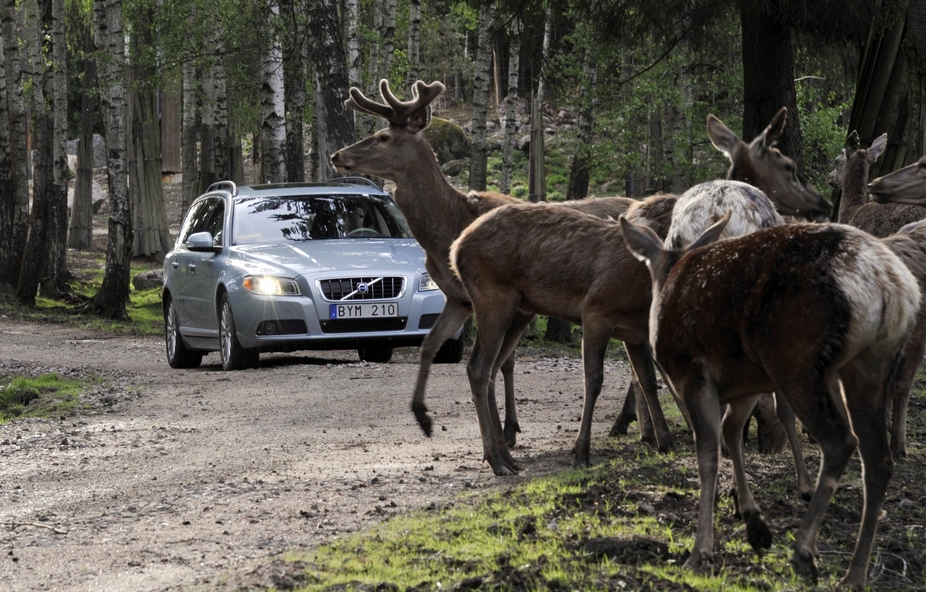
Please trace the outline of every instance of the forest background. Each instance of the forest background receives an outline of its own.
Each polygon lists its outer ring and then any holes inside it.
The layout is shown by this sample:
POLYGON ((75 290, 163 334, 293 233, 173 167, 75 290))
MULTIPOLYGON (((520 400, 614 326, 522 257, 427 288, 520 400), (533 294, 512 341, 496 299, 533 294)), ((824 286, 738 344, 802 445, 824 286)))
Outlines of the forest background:
POLYGON ((382 77, 401 98, 416 80, 443 81, 448 91, 434 104, 436 117, 455 115, 460 125, 438 119, 434 129, 464 138, 466 156, 444 170, 470 189, 495 189, 528 198, 527 155, 531 104, 537 104, 546 116, 547 200, 612 194, 636 197, 661 191, 678 193, 697 182, 723 176, 727 163, 706 138, 704 120, 712 112, 747 140, 757 135, 783 105, 789 114, 779 146, 819 190, 849 130, 857 129, 865 145, 882 132, 890 134, 887 155, 871 170, 873 177, 907 165, 926 151, 926 0, 598 0, 72 0, 0 0, 0 285, 25 305, 34 305, 37 295, 71 302, 67 249, 91 250, 93 134, 104 138, 109 213, 105 274, 96 295, 79 306, 84 313, 124 320, 133 257, 160 258, 172 245, 164 199, 164 180, 181 176, 183 206, 217 180, 258 182, 323 181, 337 174, 329 166, 330 153, 372 133, 382 123, 350 111, 343 103, 352 85, 376 99, 382 77), (77 138, 76 175, 68 167, 67 140, 77 138), (69 205, 68 182, 75 190, 69 205))

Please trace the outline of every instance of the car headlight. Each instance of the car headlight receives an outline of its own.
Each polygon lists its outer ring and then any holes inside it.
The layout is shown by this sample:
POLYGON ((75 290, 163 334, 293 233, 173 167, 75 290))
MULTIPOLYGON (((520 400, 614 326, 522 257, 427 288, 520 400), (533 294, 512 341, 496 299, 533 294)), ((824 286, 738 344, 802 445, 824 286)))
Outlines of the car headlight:
POLYGON ((260 295, 283 296, 297 296, 302 294, 297 283, 291 279, 264 276, 260 277, 248 276, 243 280, 243 286, 250 292, 260 295))
POLYGON ((425 273, 421 276, 419 283, 419 291, 431 291, 439 289, 438 285, 430 278, 429 274, 425 273))

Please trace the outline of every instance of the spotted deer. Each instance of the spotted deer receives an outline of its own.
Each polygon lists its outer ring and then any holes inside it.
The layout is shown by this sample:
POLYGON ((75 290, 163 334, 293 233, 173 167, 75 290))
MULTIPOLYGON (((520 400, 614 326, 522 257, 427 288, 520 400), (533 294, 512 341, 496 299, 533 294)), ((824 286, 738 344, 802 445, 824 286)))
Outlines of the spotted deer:
MULTIPOLYGON (((434 356, 444 342, 454 334, 473 313, 467 290, 449 268, 450 245, 464 229, 485 213, 505 204, 524 204, 521 200, 495 192, 472 192, 465 194, 454 188, 443 174, 424 133, 431 120, 430 104, 445 90, 441 82, 425 83, 419 80, 413 87, 411 101, 397 100, 385 79, 380 82, 380 92, 385 103, 379 103, 364 96, 358 88, 351 88, 347 105, 352 109, 384 119, 389 125, 372 136, 334 153, 331 158, 333 166, 342 171, 367 174, 393 181, 396 186, 394 199, 407 220, 413 235, 426 252, 426 270, 445 295, 448 302, 421 346, 419 370, 411 407, 419 424, 426 435, 432 435, 432 422, 425 403, 426 384, 434 356)), ((513 350, 499 363, 505 386, 505 413, 504 440, 507 446, 514 446, 520 427, 517 419, 513 375, 515 360, 513 350)), ((555 207, 584 211, 591 215, 615 219, 637 203, 631 199, 615 197, 570 201, 555 207)), ((666 449, 672 436, 660 408, 651 415, 657 420, 643 423, 643 438, 666 449)), ((643 356, 634 354, 639 361, 635 364, 636 376, 644 390, 646 403, 657 406, 655 371, 651 362, 642 361, 643 356)), ((664 236, 675 196, 662 196, 640 207, 637 216, 651 215, 665 222, 659 230, 664 236)), ((641 408, 637 415, 650 416, 641 408)), ((492 399, 495 403, 493 379, 492 399)))
MULTIPOLYGON (((687 407, 694 431, 700 486, 699 514, 694 547, 685 565, 696 569, 711 560, 720 440, 732 447, 742 434, 732 425, 721 429, 721 405, 755 398, 758 392, 780 392, 822 449, 822 462, 816 488, 795 539, 792 563, 798 573, 817 579, 816 542, 825 511, 854 450, 858 447, 863 464, 864 506, 856 546, 841 585, 863 587, 877 523, 893 467, 884 419, 890 383, 921 302, 918 282, 900 259, 877 238, 847 225, 797 224, 778 226, 712 244, 723 230, 726 218, 709 228, 689 246, 679 250, 666 249, 657 235, 622 218, 621 223, 627 246, 649 269, 653 284, 649 334, 654 355, 677 399, 687 407)), ((756 549, 771 546, 771 534, 749 489, 741 460, 734 468, 734 482, 749 541, 756 549)))

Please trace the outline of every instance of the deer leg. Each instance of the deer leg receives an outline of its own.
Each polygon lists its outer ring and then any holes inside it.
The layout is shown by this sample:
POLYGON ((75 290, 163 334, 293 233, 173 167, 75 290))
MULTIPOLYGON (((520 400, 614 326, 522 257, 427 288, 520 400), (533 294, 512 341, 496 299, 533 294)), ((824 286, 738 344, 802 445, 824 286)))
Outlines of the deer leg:
MULTIPOLYGON (((496 367, 501 369, 505 384, 505 411, 504 434, 507 447, 512 449, 516 444, 516 433, 521 432, 517 417, 515 395, 513 384, 513 373, 516 355, 516 346, 526 328, 536 315, 519 313, 506 333, 502 348, 499 355, 500 359, 496 367)), ((492 404, 496 405, 494 390, 496 371, 493 375, 492 386, 492 404)))
POLYGON ((583 318, 583 339, 582 348, 585 390, 583 410, 579 432, 574 447, 574 464, 578 467, 587 467, 589 463, 592 418, 595 404, 600 393, 603 381, 603 370, 604 358, 611 334, 592 329, 593 324, 586 322, 583 318))
MULTIPOLYGON (((633 344, 625 342, 624 345, 629 357, 636 377, 642 389, 647 409, 652 420, 652 425, 658 450, 666 453, 671 447, 673 439, 658 399, 654 364, 649 346, 645 344, 633 344)), ((638 414, 640 418, 644 441, 646 441, 644 419, 638 403, 638 414)))
POLYGON ((494 395, 490 391, 490 383, 496 371, 500 352, 505 340, 505 336, 517 315, 516 309, 517 295, 494 294, 492 305, 476 312, 478 323, 475 343, 467 365, 467 369, 482 440, 484 453, 484 460, 488 461, 496 475, 508 475, 515 474, 521 469, 511 455, 504 441, 504 434, 494 402, 494 395))
POLYGON ((473 314, 470 308, 447 298, 445 306, 431 330, 425 337, 421 345, 418 375, 412 401, 411 408, 420 427, 428 438, 432 435, 432 419, 427 413, 425 398, 426 385, 433 359, 439 349, 466 321, 473 314))
POLYGON ((815 488, 814 483, 806 467, 799 438, 796 430, 794 413, 787 401, 781 394, 775 393, 774 397, 776 414, 786 433, 791 451, 797 480, 799 494, 805 500, 810 500, 815 488))
POLYGON ((716 388, 709 376, 690 376, 698 371, 693 368, 688 376, 684 377, 677 386, 679 395, 687 406, 691 418, 696 451, 700 484, 699 515, 694 547, 690 556, 684 565, 690 569, 699 569, 704 562, 710 562, 712 557, 714 520, 713 516, 719 464, 722 410, 716 388))
POLYGON ((753 396, 731 402, 728 406, 722 421, 722 430, 723 440, 732 459, 734 483, 733 493, 736 515, 741 516, 746 524, 747 540, 755 551, 770 548, 773 536, 761 516, 761 512, 752 495, 748 485, 745 468, 742 433, 760 396, 753 396))
POLYGON ((855 548, 846 574, 839 583, 840 586, 863 588, 866 582, 868 562, 886 490, 893 471, 893 463, 884 420, 886 402, 885 391, 886 381, 881 378, 887 374, 886 368, 879 374, 877 360, 871 360, 870 363, 855 364, 851 363, 841 371, 847 405, 853 430, 858 439, 858 446, 861 459, 864 488, 864 509, 855 548))
POLYGON ((896 379, 889 383, 891 389, 886 398, 891 407, 891 450, 895 461, 906 457, 906 417, 910 394, 917 370, 923 358, 923 353, 926 341, 918 324, 911 333, 899 362, 900 366, 896 370, 896 379))
POLYGON ((779 392, 786 398, 794 412, 818 443, 822 453, 821 465, 816 487, 795 539, 794 551, 791 562, 796 572, 815 581, 819 576, 815 560, 817 552, 817 534, 832 496, 856 446, 857 442, 844 418, 841 406, 836 403, 836 396, 841 399, 838 380, 834 377, 824 379, 811 369, 799 369, 791 374, 798 377, 803 373, 807 380, 788 383, 778 380, 779 392))
POLYGON ((631 380, 629 384, 622 408, 609 433, 609 437, 616 437, 620 435, 627 435, 630 424, 637 418, 637 414, 635 406, 635 387, 640 388, 636 384, 636 380, 631 375, 631 380))

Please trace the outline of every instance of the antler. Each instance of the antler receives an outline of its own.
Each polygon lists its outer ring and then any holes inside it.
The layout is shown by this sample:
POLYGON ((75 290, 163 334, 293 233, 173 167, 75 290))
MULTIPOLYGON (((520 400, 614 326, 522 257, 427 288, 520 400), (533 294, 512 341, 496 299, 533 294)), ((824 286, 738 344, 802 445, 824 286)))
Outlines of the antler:
POLYGON ((427 106, 437 98, 445 89, 444 85, 438 81, 427 84, 420 80, 416 82, 412 89, 412 100, 404 102, 398 100, 390 90, 388 80, 382 79, 380 83, 380 91, 382 96, 389 105, 378 103, 364 96, 358 88, 352 86, 349 91, 350 97, 344 102, 349 108, 383 118, 394 124, 405 124, 416 111, 427 106))

